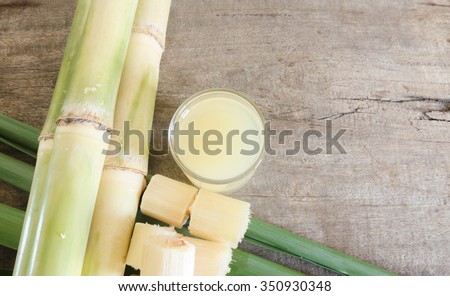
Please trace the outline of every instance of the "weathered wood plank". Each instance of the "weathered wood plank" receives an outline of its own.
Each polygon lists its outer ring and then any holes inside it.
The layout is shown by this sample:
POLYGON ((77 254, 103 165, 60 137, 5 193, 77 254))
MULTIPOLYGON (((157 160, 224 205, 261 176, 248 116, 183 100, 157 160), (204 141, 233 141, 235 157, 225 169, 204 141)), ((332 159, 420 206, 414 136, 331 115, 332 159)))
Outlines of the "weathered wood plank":
MULTIPOLYGON (((201 89, 213 87, 234 88, 252 97, 276 130, 292 129, 294 136, 282 144, 273 136, 272 147, 277 151, 276 155, 267 155, 254 178, 236 196, 251 202, 256 216, 327 245, 402 274, 421 275, 450 275, 450 265, 447 257, 450 252, 450 35, 450 2, 402 1, 222 1, 174 1, 168 29, 167 48, 162 59, 160 83, 155 116, 155 130, 166 128, 173 112, 183 100, 201 89), (308 129, 316 129, 325 134, 327 120, 332 120, 333 130, 347 129, 339 140, 348 154, 341 154, 334 148, 332 154, 307 155, 303 151, 293 156, 286 156, 284 151, 308 129)), ((0 0, 0 103, 2 112, 38 127, 43 124, 76 1, 12 1, 0 0)), ((169 156, 151 158, 151 171, 186 180, 169 156)), ((27 196, 1 183, 0 201, 23 207, 27 196)), ((0 248, 0 267, 10 267, 12 254, 0 248)), ((292 260, 291 266, 297 266, 313 274, 324 274, 322 270, 292 260)), ((325 147, 324 137, 310 143, 311 148, 325 147)), ((262 252, 265 256, 286 262, 292 259, 262 252)), ((155 141, 157 146, 161 144, 159 137, 155 141)))

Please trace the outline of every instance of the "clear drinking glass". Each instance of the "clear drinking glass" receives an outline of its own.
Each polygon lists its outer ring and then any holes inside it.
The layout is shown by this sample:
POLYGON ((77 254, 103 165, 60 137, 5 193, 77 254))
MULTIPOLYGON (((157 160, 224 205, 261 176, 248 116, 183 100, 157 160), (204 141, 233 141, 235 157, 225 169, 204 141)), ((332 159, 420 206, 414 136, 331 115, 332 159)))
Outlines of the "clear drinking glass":
POLYGON ((227 193, 235 191, 241 187, 251 178, 264 155, 264 118, 255 105, 245 96, 235 91, 227 89, 209 89, 195 94, 182 103, 173 116, 169 128, 169 145, 171 153, 176 162, 193 184, 199 188, 203 188, 214 192, 227 193))

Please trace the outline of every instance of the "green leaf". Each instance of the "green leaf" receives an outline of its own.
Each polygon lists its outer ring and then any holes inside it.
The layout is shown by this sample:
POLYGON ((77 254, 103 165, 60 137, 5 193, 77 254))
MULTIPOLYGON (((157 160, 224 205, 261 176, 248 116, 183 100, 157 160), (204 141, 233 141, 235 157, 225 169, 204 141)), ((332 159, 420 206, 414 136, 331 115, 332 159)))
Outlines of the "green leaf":
POLYGON ((26 148, 31 151, 37 151, 39 143, 38 139, 40 133, 39 129, 35 128, 31 126, 9 117, 3 114, 0 114, 0 137, 9 142, 14 143, 19 146, 26 148))
POLYGON ((0 204, 0 245, 2 245, 13 249, 17 249, 19 243, 25 212, 18 209, 2 204, 0 204))
POLYGON ((0 179, 8 183, 25 191, 30 191, 34 170, 33 166, 4 154, 5 153, 0 153, 0 179))
POLYGON ((381 275, 383 276, 396 274, 371 264, 350 256, 338 251, 319 244, 310 240, 255 218, 252 218, 248 229, 245 236, 250 243, 254 243, 260 246, 265 246, 271 249, 275 249, 301 258, 339 273, 346 275, 381 275))

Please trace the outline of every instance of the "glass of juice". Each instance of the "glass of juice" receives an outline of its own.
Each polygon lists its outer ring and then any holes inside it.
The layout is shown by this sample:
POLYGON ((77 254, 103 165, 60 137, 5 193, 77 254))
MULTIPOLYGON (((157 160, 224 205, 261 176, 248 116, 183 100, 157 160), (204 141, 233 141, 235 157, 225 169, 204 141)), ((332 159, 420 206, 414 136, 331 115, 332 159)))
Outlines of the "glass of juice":
POLYGON ((209 89, 198 93, 187 99, 177 110, 172 118, 169 128, 169 145, 171 153, 176 162, 190 180, 196 187, 222 193, 230 193, 240 188, 251 178, 262 159, 264 152, 264 118, 253 103, 243 95, 235 91, 227 89, 209 89))

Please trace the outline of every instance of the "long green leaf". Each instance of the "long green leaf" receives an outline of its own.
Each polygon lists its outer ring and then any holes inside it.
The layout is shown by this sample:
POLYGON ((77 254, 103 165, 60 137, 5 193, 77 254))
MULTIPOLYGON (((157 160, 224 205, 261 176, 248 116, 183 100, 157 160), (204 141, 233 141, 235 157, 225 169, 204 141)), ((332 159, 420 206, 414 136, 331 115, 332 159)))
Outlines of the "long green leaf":
POLYGON ((27 148, 32 151, 37 151, 38 145, 39 129, 35 128, 31 126, 9 117, 3 114, 0 114, 0 137, 8 141, 16 144, 21 147, 27 148))
POLYGON ((37 155, 37 153, 33 150, 31 150, 27 148, 16 143, 6 139, 0 136, 0 143, 1 143, 5 144, 11 147, 36 159, 37 155))
POLYGON ((30 190, 34 171, 34 167, 33 166, 4 154, 5 153, 0 153, 0 179, 6 182, 23 190, 28 191, 30 190))
POLYGON ((395 275, 394 273, 355 258, 338 251, 319 244, 310 240, 255 218, 252 218, 248 229, 245 235, 250 243, 255 241, 259 243, 258 245, 266 245, 292 255, 299 257, 337 272, 346 275, 380 275, 384 276, 389 275, 395 275))
POLYGON ((233 249, 233 261, 230 266, 231 270, 228 275, 233 276, 300 276, 304 275, 304 274, 279 264, 275 263, 263 258, 242 250, 238 249, 233 249))
POLYGON ((2 204, 0 204, 0 245, 2 245, 14 249, 16 249, 19 243, 22 227, 24 216, 24 211, 2 204))

